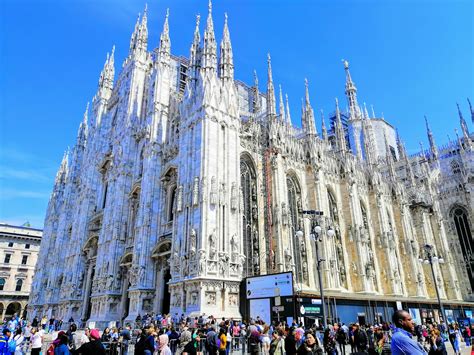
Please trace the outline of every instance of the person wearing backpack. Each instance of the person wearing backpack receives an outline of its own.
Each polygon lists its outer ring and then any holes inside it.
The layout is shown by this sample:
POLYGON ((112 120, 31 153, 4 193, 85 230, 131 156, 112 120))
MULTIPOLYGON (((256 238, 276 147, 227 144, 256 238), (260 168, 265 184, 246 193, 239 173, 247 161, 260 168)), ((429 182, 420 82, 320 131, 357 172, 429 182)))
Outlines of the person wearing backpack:
POLYGON ((70 354, 68 346, 69 339, 67 335, 63 332, 60 336, 59 334, 57 339, 59 340, 54 350, 54 355, 68 355, 70 354))
POLYGON ((24 338, 21 328, 18 328, 13 338, 13 342, 12 340, 9 345, 10 351, 13 350, 12 354, 17 355, 22 355, 22 350, 24 338))

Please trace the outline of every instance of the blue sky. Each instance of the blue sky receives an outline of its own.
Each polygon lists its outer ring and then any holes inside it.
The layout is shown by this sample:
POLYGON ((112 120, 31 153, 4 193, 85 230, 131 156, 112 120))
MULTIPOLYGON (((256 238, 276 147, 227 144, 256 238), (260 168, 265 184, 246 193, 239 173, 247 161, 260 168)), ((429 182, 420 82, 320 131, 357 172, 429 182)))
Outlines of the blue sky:
MULTIPOLYGON (((438 143, 445 143, 458 126, 456 102, 460 103, 470 128, 474 130, 469 113, 466 98, 474 99, 474 28, 474 6, 471 0, 430 1, 426 0, 384 1, 215 0, 213 6, 216 37, 221 41, 224 12, 228 13, 235 64, 235 78, 252 84, 253 69, 258 71, 261 91, 266 89, 266 53, 271 52, 274 80, 289 96, 293 122, 300 125, 300 99, 304 93, 304 78, 308 77, 312 104, 315 110, 333 111, 334 96, 345 103, 342 58, 350 60, 352 76, 358 88, 359 101, 374 105, 378 117, 383 111, 385 119, 397 126, 410 152, 415 152, 422 140, 427 147, 423 116, 427 115, 438 143)), ((116 74, 128 51, 129 41, 138 13, 143 11, 145 0, 27 0, 2 0, 0 7, 0 221, 19 224, 29 221, 34 227, 42 227, 46 206, 64 150, 73 144, 86 104, 95 94, 98 78, 107 52, 116 44, 116 74)), ((157 46, 166 8, 170 7, 170 28, 173 54, 188 56, 196 15, 207 16, 207 0, 149 0, 149 49, 157 46)))

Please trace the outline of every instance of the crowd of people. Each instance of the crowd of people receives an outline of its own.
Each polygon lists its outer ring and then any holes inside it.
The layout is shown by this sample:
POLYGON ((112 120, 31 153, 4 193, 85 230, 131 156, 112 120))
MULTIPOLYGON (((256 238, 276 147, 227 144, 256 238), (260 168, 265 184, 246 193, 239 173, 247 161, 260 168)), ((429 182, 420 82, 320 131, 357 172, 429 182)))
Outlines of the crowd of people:
POLYGON ((0 343, 0 354, 17 355, 29 354, 58 355, 78 354, 82 355, 95 354, 125 355, 132 354, 130 345, 134 343, 133 354, 140 355, 228 355, 232 352, 255 355, 293 355, 346 354, 447 355, 446 342, 450 342, 456 354, 460 354, 460 345, 463 340, 467 347, 471 346, 471 329, 454 323, 446 327, 442 324, 416 325, 407 311, 396 311, 393 316, 392 323, 369 325, 335 323, 324 328, 313 325, 309 327, 294 323, 290 325, 276 322, 268 324, 258 317, 248 322, 230 319, 201 316, 192 319, 188 317, 175 315, 150 315, 138 316, 133 327, 129 324, 122 328, 108 327, 102 330, 87 328, 79 330, 74 322, 70 321, 67 331, 59 330, 56 322, 45 322, 34 319, 31 324, 15 315, 9 320, 4 322, 0 343), (52 342, 44 345, 44 335, 51 331, 52 342))

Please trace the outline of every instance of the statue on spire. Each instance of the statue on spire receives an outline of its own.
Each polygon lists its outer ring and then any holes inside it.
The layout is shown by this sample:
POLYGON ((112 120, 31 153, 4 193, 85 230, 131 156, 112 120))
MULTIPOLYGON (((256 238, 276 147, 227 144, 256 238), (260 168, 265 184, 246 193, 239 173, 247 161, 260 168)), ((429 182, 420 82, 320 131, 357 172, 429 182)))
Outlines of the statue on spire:
POLYGON ((351 120, 360 119, 361 115, 360 109, 357 100, 357 88, 352 80, 351 75, 349 69, 349 65, 348 61, 343 59, 344 68, 346 73, 346 80, 345 91, 349 106, 350 118, 351 120))
POLYGON ((220 77, 224 83, 233 81, 234 77, 234 72, 233 55, 232 48, 228 26, 228 17, 226 12, 225 15, 225 20, 224 25, 223 36, 220 47, 220 63, 219 67, 220 77))
POLYGON ((427 132, 428 137, 430 146, 431 154, 434 160, 437 160, 438 158, 438 151, 434 138, 434 136, 430 128, 426 114, 424 117, 426 126, 427 132))

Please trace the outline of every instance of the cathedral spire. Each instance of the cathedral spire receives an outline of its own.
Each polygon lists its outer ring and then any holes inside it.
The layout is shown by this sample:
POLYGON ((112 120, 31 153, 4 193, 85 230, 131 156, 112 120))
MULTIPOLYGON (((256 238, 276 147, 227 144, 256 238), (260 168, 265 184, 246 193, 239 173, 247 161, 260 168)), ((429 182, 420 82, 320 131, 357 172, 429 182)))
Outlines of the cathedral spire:
POLYGON ((256 70, 254 70, 254 85, 253 89, 254 93, 253 108, 253 112, 256 113, 260 111, 260 101, 259 84, 256 70))
POLYGON ((220 47, 220 67, 219 65, 220 73, 220 78, 225 82, 233 81, 234 77, 234 72, 233 55, 232 48, 228 26, 228 17, 226 12, 225 14, 225 21, 224 25, 223 36, 220 47))
POLYGON ((217 49, 215 37, 214 30, 212 15, 212 4, 211 0, 209 0, 208 10, 208 14, 206 28, 204 34, 204 38, 202 60, 202 69, 206 75, 206 73, 215 73, 217 68, 217 49))
POLYGON ((267 109, 268 115, 272 116, 276 116, 276 109, 275 94, 274 90, 272 74, 271 57, 269 53, 268 54, 267 58, 268 68, 268 73, 267 94, 267 109))
MULTIPOLYGON (((338 100, 339 99, 335 98, 336 112, 335 131, 336 141, 336 145, 339 151, 346 151, 346 144, 344 130, 342 123, 341 117, 338 100)), ((360 159, 362 158, 360 155, 360 159)))
POLYGON ((292 125, 291 118, 290 110, 289 105, 288 94, 285 94, 286 104, 286 120, 289 126, 291 126, 292 125))
POLYGON ((282 89, 281 85, 279 85, 279 112, 281 121, 284 122, 286 121, 285 110, 283 98, 282 89))
POLYGON ((396 138, 397 148, 400 160, 403 160, 407 154, 399 133, 398 129, 396 129, 396 138))
POLYGON ((314 113, 310 103, 309 92, 309 86, 308 81, 305 77, 305 104, 304 115, 303 117, 306 122, 305 127, 306 125, 306 133, 312 135, 317 135, 316 127, 315 122, 314 113))
POLYGON ((426 128, 430 146, 431 153, 434 160, 437 160, 438 158, 438 151, 434 138, 433 134, 429 126, 428 120, 426 116, 427 115, 424 116, 425 120, 426 128))
POLYGON ((324 111, 321 108, 321 123, 322 139, 326 141, 328 137, 327 135, 327 131, 325 123, 324 111))
POLYGON ((366 104, 365 102, 363 103, 364 107, 364 115, 365 119, 370 119, 366 104))
POLYGON ((88 130, 88 120, 89 102, 87 102, 86 108, 83 117, 83 119, 79 126, 77 137, 77 146, 84 146, 85 141, 86 141, 88 130))
POLYGON ((385 130, 383 133, 384 137, 385 150, 386 154, 386 158, 388 169, 389 175, 393 181, 396 179, 396 175, 395 170, 394 161, 390 148, 386 134, 385 130))
POLYGON ((468 144, 469 140, 469 132, 467 124, 463 116, 458 103, 457 102, 457 107, 460 120, 460 124, 462 131, 464 139, 468 144))
POLYGON ((107 53, 106 60, 103 68, 100 75, 98 87, 99 93, 103 90, 112 90, 115 72, 114 65, 114 57, 115 45, 114 47, 113 45, 111 54, 109 57, 109 53, 107 53))
POLYGON ((349 64, 347 60, 343 60, 346 76, 345 92, 346 94, 349 106, 350 118, 352 120, 360 118, 361 114, 360 113, 360 109, 357 100, 357 88, 352 80, 349 68, 349 64))
POLYGON ((468 103, 470 108, 471 116, 472 123, 474 124, 474 111, 469 98, 467 98, 468 103))
POLYGON ((169 10, 168 8, 166 12, 165 21, 163 26, 163 30, 160 36, 159 53, 159 62, 163 64, 165 64, 169 63, 171 52, 171 43, 169 33, 169 10))
POLYGON ((137 19, 134 29, 134 30, 131 36, 130 44, 129 55, 132 55, 135 50, 137 43, 138 36, 140 24, 140 14, 139 12, 137 19))
POLYGON ((196 17, 196 24, 192 44, 190 50, 190 70, 189 81, 193 88, 197 79, 200 67, 201 56, 200 39, 200 32, 199 28, 200 24, 200 17, 199 13, 196 17))

